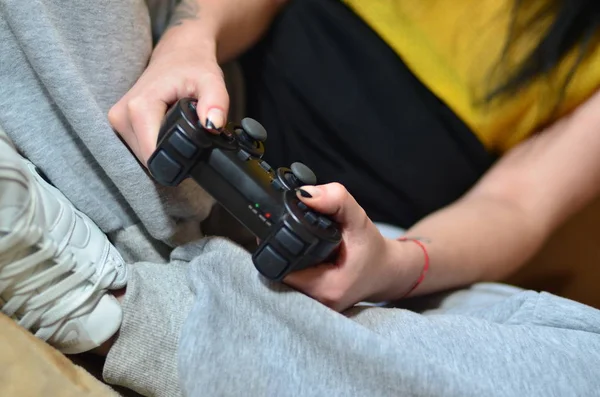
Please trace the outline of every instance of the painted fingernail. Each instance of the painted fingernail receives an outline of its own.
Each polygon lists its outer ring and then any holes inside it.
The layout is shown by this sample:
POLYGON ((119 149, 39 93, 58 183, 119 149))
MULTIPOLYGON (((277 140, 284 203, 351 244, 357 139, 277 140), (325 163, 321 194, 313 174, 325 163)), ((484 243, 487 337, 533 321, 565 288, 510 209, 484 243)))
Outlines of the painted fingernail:
POLYGON ((206 127, 206 128, 211 129, 216 129, 216 128, 210 119, 207 118, 205 123, 206 127))
POLYGON ((205 124, 207 128, 211 129, 215 129, 217 130, 223 128, 225 123, 225 119, 223 111, 216 108, 214 108, 209 110, 205 124))
POLYGON ((308 198, 313 198, 313 197, 310 193, 303 189, 298 188, 298 189, 295 190, 303 197, 308 198))

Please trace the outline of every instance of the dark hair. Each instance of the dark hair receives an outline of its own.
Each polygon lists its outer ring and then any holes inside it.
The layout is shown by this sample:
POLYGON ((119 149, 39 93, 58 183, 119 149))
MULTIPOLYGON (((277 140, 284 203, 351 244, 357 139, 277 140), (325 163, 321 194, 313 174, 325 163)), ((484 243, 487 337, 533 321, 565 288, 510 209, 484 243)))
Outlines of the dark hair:
POLYGON ((551 14, 553 15, 553 20, 538 44, 518 67, 498 86, 489 93, 488 99, 492 99, 498 95, 515 92, 535 78, 551 72, 572 49, 579 47, 579 56, 577 60, 572 66, 570 72, 561 84, 561 91, 559 97, 563 95, 577 67, 587 52, 600 24, 600 0, 549 0, 533 15, 525 21, 519 21, 519 14, 523 7, 533 1, 543 1, 541 0, 514 0, 513 22, 509 32, 509 37, 505 46, 504 55, 508 51, 525 29, 536 28, 536 23, 551 14))

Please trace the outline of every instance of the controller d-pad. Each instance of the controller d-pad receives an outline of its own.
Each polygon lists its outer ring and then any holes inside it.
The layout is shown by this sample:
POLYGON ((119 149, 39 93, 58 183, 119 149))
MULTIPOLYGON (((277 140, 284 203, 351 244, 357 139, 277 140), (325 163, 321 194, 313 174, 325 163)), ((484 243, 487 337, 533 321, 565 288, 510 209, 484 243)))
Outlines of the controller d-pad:
POLYGON ((290 253, 294 255, 298 255, 303 250, 305 246, 304 242, 300 239, 290 230, 286 227, 284 227, 275 235, 275 239, 287 249, 290 253))
POLYGON ((191 159, 196 153, 198 149, 194 143, 189 140, 181 131, 177 130, 170 136, 168 141, 170 145, 171 145, 183 156, 188 159, 191 159))
POLYGON ((289 264, 288 261, 269 245, 266 245, 256 258, 256 263, 260 268, 261 272, 269 279, 275 279, 279 277, 287 268, 289 264))
POLYGON ((153 160, 150 165, 150 170, 153 175, 160 181, 167 184, 170 184, 174 182, 182 170, 182 166, 179 164, 172 158, 162 149, 155 155, 153 160))

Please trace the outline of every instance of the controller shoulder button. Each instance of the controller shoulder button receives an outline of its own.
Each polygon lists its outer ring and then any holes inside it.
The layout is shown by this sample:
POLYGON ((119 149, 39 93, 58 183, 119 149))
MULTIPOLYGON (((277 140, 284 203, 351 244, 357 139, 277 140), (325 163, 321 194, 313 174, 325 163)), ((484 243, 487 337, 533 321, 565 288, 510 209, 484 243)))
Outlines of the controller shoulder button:
POLYGON ((290 230, 286 227, 284 227, 279 230, 275 236, 275 240, 285 247, 290 253, 294 255, 298 255, 304 249, 305 245, 303 241, 299 238, 290 230))
POLYGON ((170 145, 174 147, 181 155, 188 159, 190 159, 197 153, 198 149, 196 145, 190 140, 179 130, 175 130, 173 134, 169 137, 168 141, 170 145))
POLYGON ((151 174, 155 176, 158 180, 166 184, 172 184, 177 178, 182 170, 182 166, 179 164, 164 151, 162 148, 154 157, 149 166, 151 174))
POLYGON ((272 247, 270 245, 266 245, 256 257, 256 263, 261 271, 267 278, 272 279, 277 279, 287 268, 289 264, 287 260, 272 247))

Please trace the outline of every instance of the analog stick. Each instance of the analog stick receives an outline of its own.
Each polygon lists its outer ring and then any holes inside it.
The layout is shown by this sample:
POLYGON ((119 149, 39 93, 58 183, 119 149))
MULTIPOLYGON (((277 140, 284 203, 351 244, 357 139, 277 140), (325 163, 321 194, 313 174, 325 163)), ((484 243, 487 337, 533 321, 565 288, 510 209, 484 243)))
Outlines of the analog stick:
POLYGON ((265 142, 267 138, 267 132, 263 126, 257 121, 251 118, 245 118, 241 121, 242 133, 242 137, 249 142, 256 141, 261 142, 265 142))
POLYGON ((293 184, 297 186, 304 185, 315 185, 317 182, 317 178, 314 172, 307 166, 299 162, 295 162, 290 166, 291 173, 290 177, 296 180, 292 180, 293 184))

